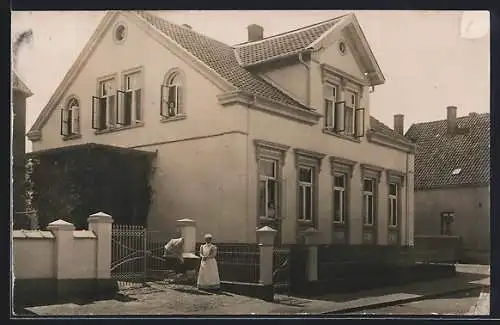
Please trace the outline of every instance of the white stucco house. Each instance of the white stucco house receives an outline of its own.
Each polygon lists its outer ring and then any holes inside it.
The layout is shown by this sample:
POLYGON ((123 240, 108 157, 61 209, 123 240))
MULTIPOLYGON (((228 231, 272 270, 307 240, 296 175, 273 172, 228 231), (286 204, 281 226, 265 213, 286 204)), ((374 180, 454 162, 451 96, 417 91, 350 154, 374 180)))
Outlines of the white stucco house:
POLYGON ((196 220, 199 238, 206 232, 212 233, 218 243, 256 243, 256 227, 268 225, 278 230, 277 242, 284 244, 297 243, 304 229, 316 229, 318 244, 413 245, 413 177, 414 145, 402 135, 402 116, 394 117, 399 127, 397 132, 372 117, 377 108, 370 106, 370 94, 374 87, 384 84, 385 78, 353 13, 275 36, 265 37, 262 26, 249 25, 247 42, 231 46, 208 37, 186 25, 181 26, 167 21, 148 11, 110 11, 105 16, 28 133, 34 151, 93 142, 121 147, 157 151, 156 170, 153 182, 155 194, 148 218, 148 228, 174 232, 175 220, 187 217, 196 220))

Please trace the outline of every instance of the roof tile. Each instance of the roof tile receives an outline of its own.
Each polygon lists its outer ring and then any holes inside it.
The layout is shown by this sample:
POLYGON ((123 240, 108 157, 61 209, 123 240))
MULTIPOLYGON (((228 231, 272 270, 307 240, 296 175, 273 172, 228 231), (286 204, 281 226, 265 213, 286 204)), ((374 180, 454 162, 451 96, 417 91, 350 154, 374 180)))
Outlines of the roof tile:
POLYGON ((464 131, 451 135, 447 133, 447 121, 443 120, 414 124, 409 129, 406 136, 415 141, 417 145, 415 161, 415 188, 419 189, 442 188, 440 187, 480 184, 487 184, 490 180, 490 116, 488 112, 483 114, 472 114, 468 116, 457 118, 458 127, 464 131), (461 170, 453 175, 454 170, 461 170))
POLYGON ((243 66, 247 66, 262 62, 271 60, 274 58, 280 57, 297 52, 299 50, 306 48, 337 23, 340 21, 341 17, 337 17, 323 22, 301 28, 297 30, 279 35, 277 35, 255 42, 244 43, 236 46, 236 52, 240 59, 243 66))

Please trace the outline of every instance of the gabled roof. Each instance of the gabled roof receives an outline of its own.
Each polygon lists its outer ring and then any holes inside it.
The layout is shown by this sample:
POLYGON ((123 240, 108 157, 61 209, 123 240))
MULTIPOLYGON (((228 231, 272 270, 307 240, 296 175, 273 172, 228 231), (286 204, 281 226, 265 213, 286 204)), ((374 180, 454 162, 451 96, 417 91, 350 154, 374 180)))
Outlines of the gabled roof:
MULTIPOLYGON (((170 22, 147 11, 135 11, 135 17, 139 17, 153 28, 159 31, 222 78, 240 90, 263 97, 284 104, 304 109, 309 109, 295 99, 281 91, 241 65, 238 60, 235 48, 188 28, 170 22)), ((267 52, 270 56, 285 54, 315 43, 341 21, 349 23, 355 23, 356 28, 360 28, 353 14, 349 14, 263 40, 267 48, 272 49, 267 52), (282 47, 283 42, 290 45, 282 47)), ((97 29, 56 91, 61 94, 66 84, 69 84, 90 54, 107 27, 111 22, 116 12, 112 12, 104 17, 97 29)), ((58 96, 54 95, 35 122, 29 132, 39 131, 48 118, 58 96)), ((382 134, 401 139, 401 136, 371 116, 371 126, 374 131, 382 134)), ((258 42, 241 44, 241 46, 258 46, 258 42)), ((359 35, 363 40, 365 36, 359 35)))
POLYGON ((252 42, 246 42, 235 46, 235 51, 241 62, 242 66, 248 66, 273 60, 273 59, 286 56, 308 48, 310 45, 341 20, 341 16, 295 30, 265 38, 263 40, 252 42))
POLYGON ((473 185, 484 185, 489 183, 490 179, 490 113, 478 114, 473 114, 463 117, 457 118, 457 124, 461 131, 453 135, 447 133, 447 121, 443 120, 413 124, 405 135, 417 144, 415 158, 415 189, 422 189, 441 188, 450 186, 473 185))
POLYGON ((195 31, 170 22, 146 11, 138 11, 137 14, 157 29, 173 40, 229 82, 239 89, 290 105, 305 108, 305 107, 294 99, 285 94, 256 75, 249 72, 238 63, 236 56, 232 47, 195 31))
POLYGON ((372 116, 370 116, 370 125, 371 129, 377 133, 408 143, 409 145, 411 142, 407 137, 403 135, 398 133, 391 128, 372 116))
POLYGON ((15 70, 13 70, 12 73, 12 88, 15 90, 17 90, 23 93, 28 97, 32 96, 33 94, 29 88, 27 86, 21 79, 15 70))

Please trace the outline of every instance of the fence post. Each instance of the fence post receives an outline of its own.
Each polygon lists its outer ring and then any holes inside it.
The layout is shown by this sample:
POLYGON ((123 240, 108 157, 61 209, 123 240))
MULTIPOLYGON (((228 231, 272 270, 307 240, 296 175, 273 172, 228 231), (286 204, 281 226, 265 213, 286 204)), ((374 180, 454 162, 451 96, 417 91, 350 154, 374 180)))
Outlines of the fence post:
POLYGON ((111 281, 112 245, 111 246, 112 236, 112 226, 113 220, 111 216, 103 212, 99 212, 89 216, 87 220, 88 224, 88 230, 93 231, 97 238, 97 248, 96 255, 97 259, 96 268, 96 278, 98 287, 105 291, 110 290, 115 288, 116 284, 111 281))
POLYGON ((183 251, 182 255, 186 268, 185 274, 190 281, 194 281, 196 276, 196 267, 198 264, 199 257, 195 255, 196 251, 196 223, 194 220, 187 218, 183 219, 177 220, 177 225, 181 232, 181 235, 183 239, 183 251))
POLYGON ((318 248, 316 244, 315 246, 314 240, 319 232, 317 229, 311 227, 302 232, 302 234, 304 237, 304 242, 308 250, 306 267, 307 281, 318 281, 318 248))
POLYGON ((276 235, 277 231, 272 228, 268 226, 266 226, 256 230, 260 253, 259 256, 260 259, 259 264, 260 277, 259 282, 263 285, 273 285, 273 252, 274 238, 276 235))
POLYGON ((60 219, 59 220, 49 223, 47 229, 53 233, 55 237, 55 272, 57 283, 57 296, 63 296, 69 293, 64 291, 69 288, 65 287, 60 280, 66 279, 70 279, 72 270, 74 266, 73 259, 73 232, 75 228, 73 224, 60 219))
POLYGON ((181 232, 181 236, 182 236, 184 240, 183 247, 183 253, 190 253, 194 254, 196 251, 196 222, 191 219, 186 218, 184 219, 177 220, 177 225, 181 232))

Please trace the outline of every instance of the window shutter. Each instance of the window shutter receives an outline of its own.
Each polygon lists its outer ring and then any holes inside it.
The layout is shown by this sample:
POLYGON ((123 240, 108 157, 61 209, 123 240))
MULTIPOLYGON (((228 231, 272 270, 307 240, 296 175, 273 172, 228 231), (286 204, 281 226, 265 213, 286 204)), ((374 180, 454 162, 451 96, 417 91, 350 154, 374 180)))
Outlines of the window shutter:
POLYGON ((123 119, 124 125, 129 125, 131 124, 132 116, 132 93, 133 92, 129 91, 124 93, 124 97, 123 114, 124 112, 123 119))
POLYGON ((99 98, 99 103, 98 122, 98 130, 104 130, 107 126, 107 118, 106 114, 107 110, 107 98, 105 97, 101 98, 99 98))
POLYGON ((61 135, 66 136, 69 134, 68 125, 68 113, 67 109, 63 108, 61 110, 61 118, 60 133, 61 135))
POLYGON ((117 98, 114 94, 108 97, 107 101, 108 110, 107 108, 108 120, 109 125, 113 125, 114 126, 116 124, 116 120, 118 115, 118 111, 117 98))
POLYGON ((165 118, 168 117, 168 96, 167 98, 168 92, 168 86, 164 85, 161 85, 161 90, 160 109, 160 116, 165 117, 165 118))
POLYGON ((137 89, 136 91, 135 89, 135 121, 139 122, 140 121, 142 120, 142 116, 141 97, 141 89, 137 89))
POLYGON ((344 121, 345 109, 345 101, 343 101, 335 103, 335 119, 334 123, 335 131, 338 132, 343 132, 345 129, 344 121))
POLYGON ((100 98, 98 97, 92 96, 92 129, 99 130, 99 116, 100 98))
POLYGON ((333 118, 332 113, 333 115, 333 109, 332 104, 333 104, 331 100, 325 99, 325 126, 326 128, 330 128, 333 126, 332 123, 333 118))
POLYGON ((183 113, 182 110, 183 106, 182 105, 182 87, 180 86, 176 86, 176 110, 177 114, 179 114, 183 113))
POLYGON ((124 99, 126 94, 124 91, 118 90, 116 95, 117 97, 117 115, 116 120, 117 124, 121 125, 125 125, 125 108, 124 108, 126 103, 124 99))
POLYGON ((355 110, 355 137, 359 138, 364 137, 365 127, 365 110, 364 108, 360 108, 355 110))
POLYGON ((71 108, 72 112, 72 122, 71 126, 72 128, 71 133, 74 134, 79 134, 80 130, 79 123, 79 108, 78 106, 74 106, 71 108))

